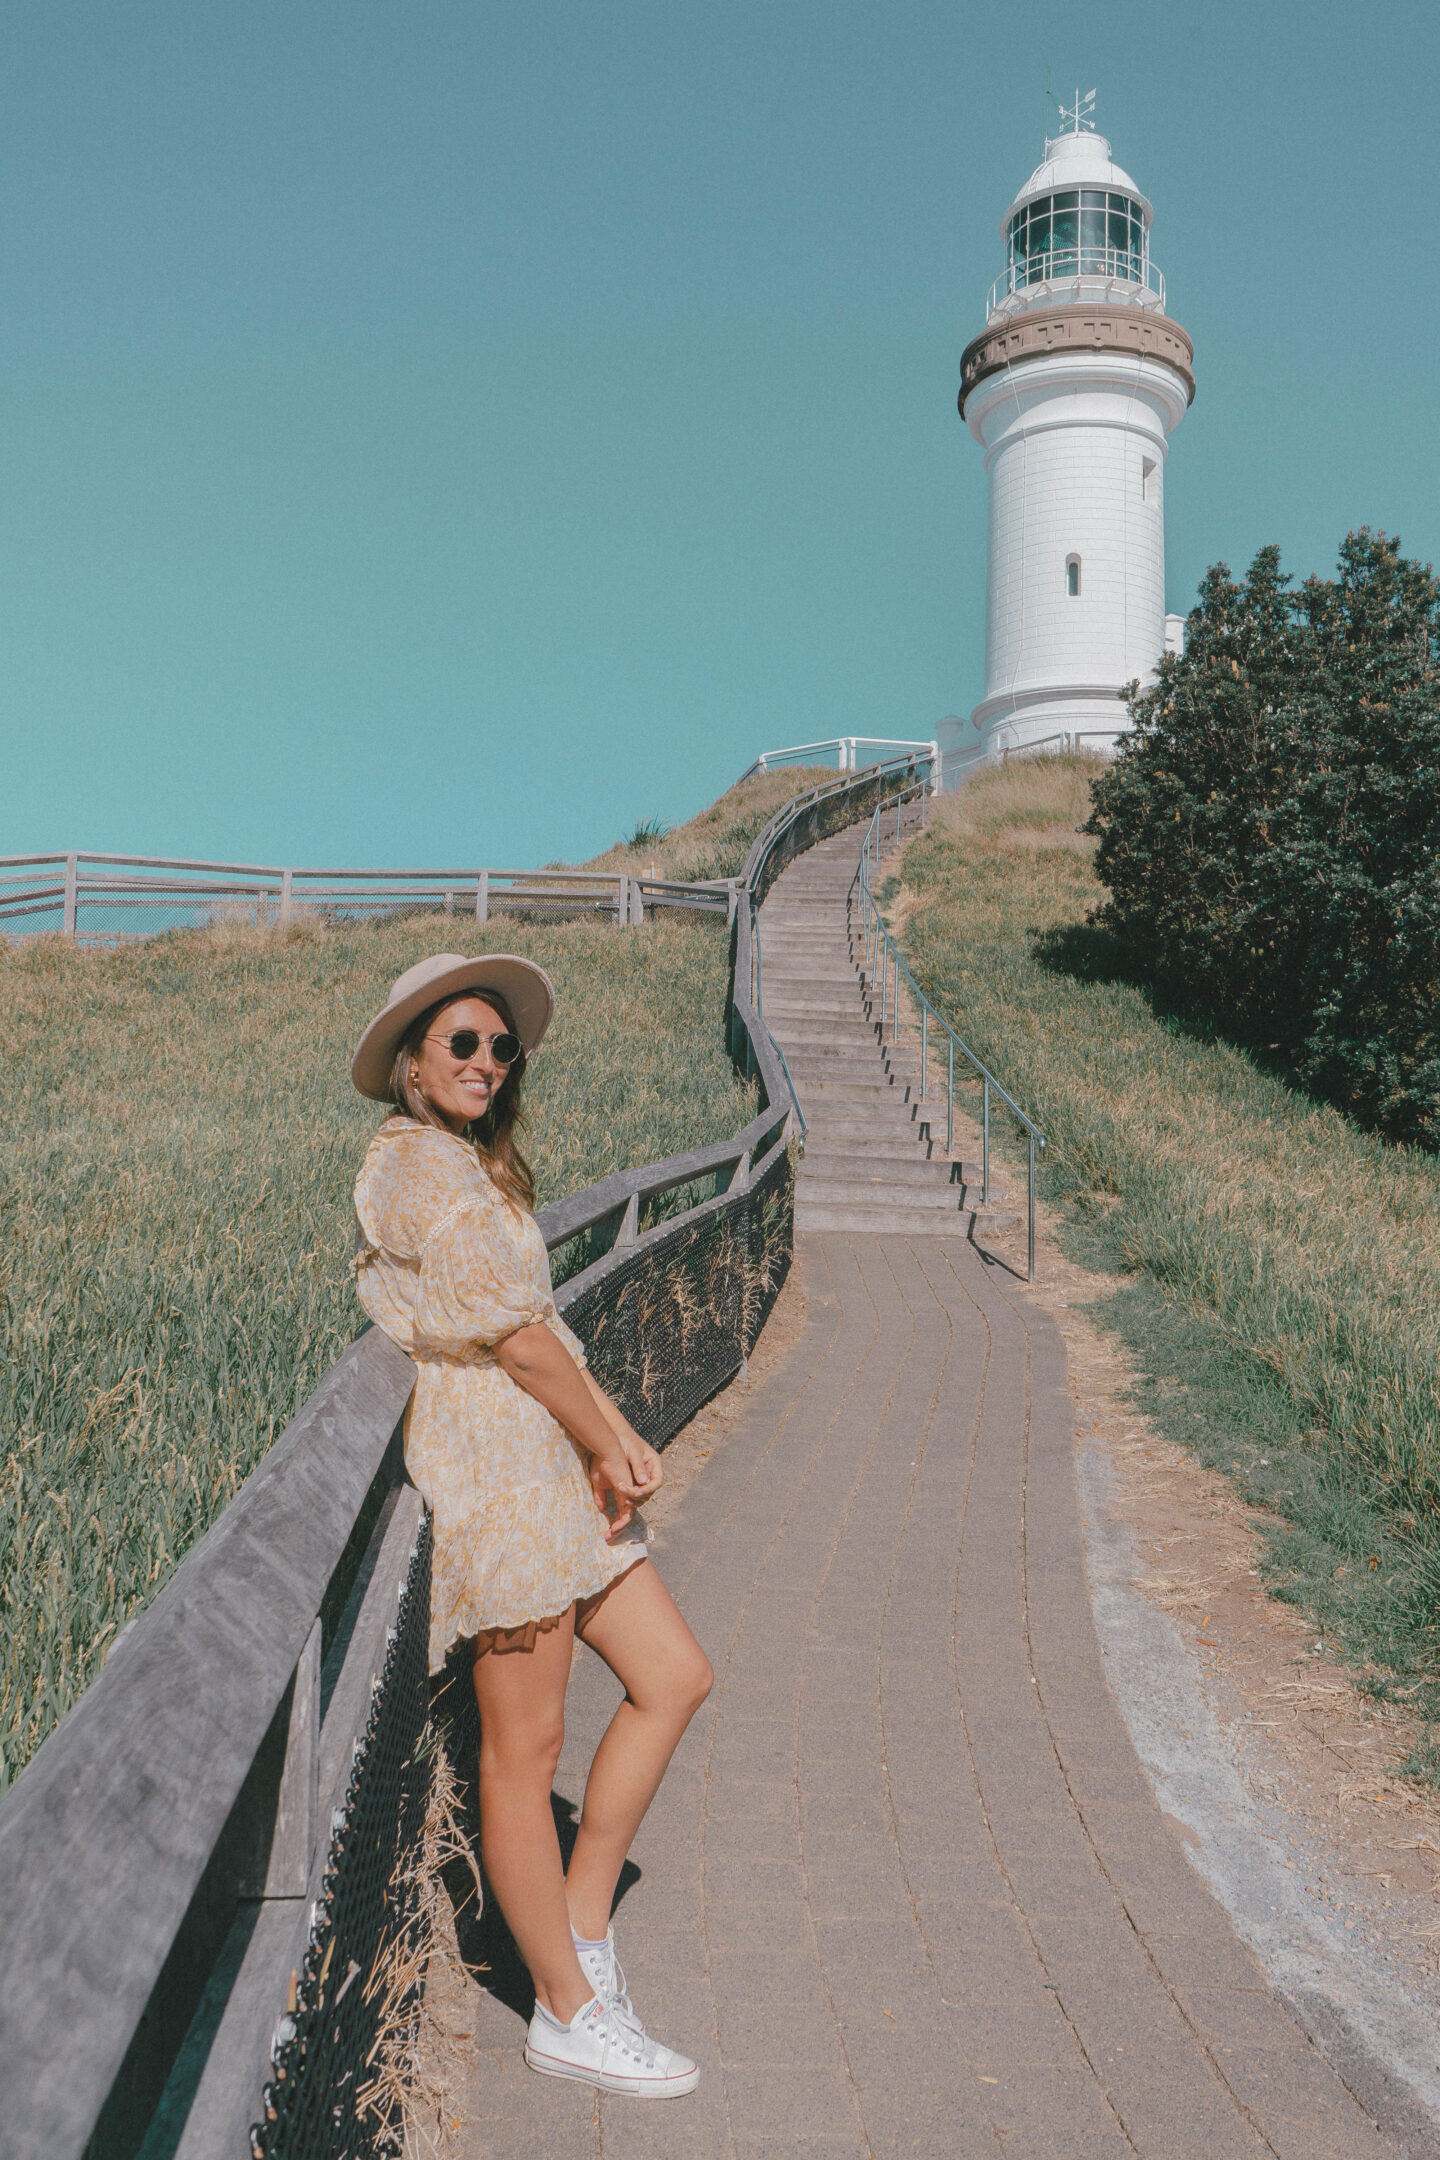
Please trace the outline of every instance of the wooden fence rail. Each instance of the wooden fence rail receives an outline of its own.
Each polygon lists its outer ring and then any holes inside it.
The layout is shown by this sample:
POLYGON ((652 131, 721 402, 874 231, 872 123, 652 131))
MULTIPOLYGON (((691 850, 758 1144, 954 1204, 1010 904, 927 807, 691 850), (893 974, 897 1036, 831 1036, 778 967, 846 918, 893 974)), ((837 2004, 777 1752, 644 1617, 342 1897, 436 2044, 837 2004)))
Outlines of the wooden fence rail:
POLYGON ((117 943, 184 922, 191 925, 237 918, 281 925, 305 914, 356 918, 425 908, 486 923, 492 914, 599 915, 623 928, 642 925, 646 909, 676 907, 733 914, 735 880, 689 881, 637 876, 627 871, 535 870, 477 867, 431 870, 286 867, 93 854, 72 853, 0 857, 0 935, 21 936, 52 928, 83 943, 117 943))

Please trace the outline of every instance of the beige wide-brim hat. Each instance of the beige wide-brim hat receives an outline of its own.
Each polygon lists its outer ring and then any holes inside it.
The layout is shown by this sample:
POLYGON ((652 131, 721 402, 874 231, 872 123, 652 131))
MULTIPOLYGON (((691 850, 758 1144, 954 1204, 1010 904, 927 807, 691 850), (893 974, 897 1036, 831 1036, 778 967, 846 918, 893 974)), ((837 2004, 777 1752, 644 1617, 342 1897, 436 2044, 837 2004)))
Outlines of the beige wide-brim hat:
POLYGON ((429 1007, 443 999, 467 992, 483 997, 488 989, 504 997, 527 1056, 538 1047, 553 1014, 555 999, 552 981, 542 968, 516 955, 492 954, 469 958, 447 953, 429 957, 404 972, 392 985, 385 1007, 366 1027, 352 1058, 352 1079, 358 1091, 371 1099, 387 1102, 395 1055, 410 1024, 429 1007))

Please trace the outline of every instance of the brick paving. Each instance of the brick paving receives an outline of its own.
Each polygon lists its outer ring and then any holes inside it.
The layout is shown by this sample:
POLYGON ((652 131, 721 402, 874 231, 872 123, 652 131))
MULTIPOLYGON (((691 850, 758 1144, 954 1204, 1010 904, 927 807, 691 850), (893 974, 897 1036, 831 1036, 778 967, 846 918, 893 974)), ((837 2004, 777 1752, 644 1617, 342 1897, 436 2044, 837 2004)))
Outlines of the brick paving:
MULTIPOLYGON (((1400 2149, 1378 2132, 1266 1982, 1161 1816, 1107 1686, 1085 1585, 1064 1348, 1052 1321, 965 1237, 832 1231, 801 1234, 806 1324, 678 1507, 655 1557, 713 1660, 718 1680, 641 1832, 616 1917, 617 1941, 638 2008, 660 2037, 695 2054, 704 2074, 694 2097, 648 2106, 534 2076, 520 2062, 527 1989, 493 1932, 465 2152, 501 2160, 795 2155, 970 2160, 1197 2160, 1377 2160, 1400 2149)), ((598 1661, 580 1653, 557 1792, 572 1810, 617 1691, 598 1661)))

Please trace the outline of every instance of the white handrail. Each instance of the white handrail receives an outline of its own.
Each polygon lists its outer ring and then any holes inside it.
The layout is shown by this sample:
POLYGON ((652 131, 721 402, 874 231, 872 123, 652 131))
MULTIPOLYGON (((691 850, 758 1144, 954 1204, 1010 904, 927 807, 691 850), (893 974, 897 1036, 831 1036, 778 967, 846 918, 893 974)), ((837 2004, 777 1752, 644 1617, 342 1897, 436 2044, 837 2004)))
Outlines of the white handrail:
POLYGON ((1059 731, 1030 741, 998 745, 998 752, 1001 762, 1006 764, 1012 756, 1021 756, 1047 750, 1057 745, 1060 754, 1078 753, 1083 743, 1092 739, 1108 741, 1113 745, 1132 731, 1126 727, 1059 731))
POLYGON ((854 772, 861 768, 856 759, 859 748, 878 750, 886 755, 865 762, 880 763, 897 755, 923 756, 930 761, 932 789, 937 793, 941 787, 942 753, 937 739, 887 738, 858 735, 847 735, 762 752, 740 776, 740 782, 755 774, 813 757, 817 753, 836 754, 838 771, 854 772))

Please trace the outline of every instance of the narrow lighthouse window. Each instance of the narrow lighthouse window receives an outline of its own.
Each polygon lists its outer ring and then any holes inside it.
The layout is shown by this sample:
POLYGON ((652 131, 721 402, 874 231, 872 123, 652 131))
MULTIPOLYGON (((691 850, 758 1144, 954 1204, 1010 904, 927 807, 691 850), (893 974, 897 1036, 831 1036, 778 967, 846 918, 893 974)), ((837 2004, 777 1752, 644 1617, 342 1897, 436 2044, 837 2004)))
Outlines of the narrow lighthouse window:
POLYGON ((1067 558, 1065 571, 1067 596, 1079 597, 1081 588, 1081 568, 1079 555, 1072 555, 1067 558))
POLYGON ((1157 461, 1149 458, 1142 458, 1142 500, 1152 503, 1158 500, 1158 489, 1156 483, 1157 461))

